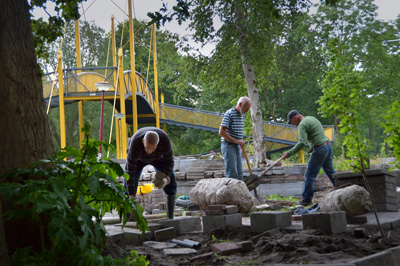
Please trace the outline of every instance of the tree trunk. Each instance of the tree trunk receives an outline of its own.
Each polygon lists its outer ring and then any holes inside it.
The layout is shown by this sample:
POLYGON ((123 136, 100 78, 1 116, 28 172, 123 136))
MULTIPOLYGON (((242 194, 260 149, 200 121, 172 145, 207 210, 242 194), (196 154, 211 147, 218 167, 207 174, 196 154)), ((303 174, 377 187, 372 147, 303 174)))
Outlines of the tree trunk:
MULTIPOLYGON (((1 27, 0 34, 0 78, 1 82, 0 97, 1 101, 0 108, 1 117, 0 124, 0 174, 7 172, 7 168, 23 167, 34 161, 51 156, 54 152, 51 140, 51 135, 48 124, 42 90, 41 74, 36 59, 28 4, 26 0, 2 0, 0 6, 0 23, 1 27)), ((1 230, 2 224, 0 226, 0 247, 4 247, 10 241, 5 236, 5 231, 9 237, 12 233, 19 235, 29 232, 30 224, 24 224, 24 228, 16 228, 8 223, 4 223, 5 230, 1 230)), ((7 249, 0 248, 0 265, 8 265, 7 249)), ((5 212, 11 206, 2 200, 2 208, 5 212)), ((0 209, 0 218, 3 215, 0 209)))
POLYGON ((264 129, 263 124, 263 120, 259 95, 259 90, 257 86, 257 82, 254 71, 253 66, 250 59, 251 57, 246 34, 243 26, 245 22, 243 13, 239 7, 239 3, 235 1, 236 7, 236 19, 237 23, 236 27, 240 38, 240 50, 246 84, 247 86, 248 96, 250 99, 252 104, 250 109, 253 128, 253 166, 258 167, 266 163, 266 145, 264 129))

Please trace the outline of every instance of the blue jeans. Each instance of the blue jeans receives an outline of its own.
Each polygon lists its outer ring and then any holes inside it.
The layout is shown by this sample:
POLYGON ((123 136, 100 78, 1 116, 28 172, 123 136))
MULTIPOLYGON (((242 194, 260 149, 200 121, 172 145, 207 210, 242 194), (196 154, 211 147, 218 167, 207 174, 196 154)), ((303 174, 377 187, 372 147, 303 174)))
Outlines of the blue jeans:
POLYGON ((243 175, 242 160, 241 155, 240 146, 236 144, 230 144, 222 140, 221 145, 221 150, 225 160, 226 176, 229 178, 234 178, 240 180, 242 180, 243 175))
MULTIPOLYGON (((170 195, 176 195, 177 191, 177 186, 175 173, 173 171, 169 179, 171 179, 170 183, 163 188, 165 194, 170 195)), ((144 167, 149 164, 143 162, 139 160, 138 162, 137 169, 137 173, 134 178, 134 186, 135 196, 137 191, 140 176, 144 167)), ((150 163, 155 169, 164 173, 164 160, 162 159, 150 163)), ((126 179, 124 179, 124 186, 127 192, 127 184, 128 186, 126 179)))
POLYGON ((305 174, 304 189, 302 194, 303 200, 307 201, 311 201, 313 197, 314 191, 314 182, 318 174, 321 167, 334 186, 335 186, 334 181, 333 175, 335 171, 333 167, 332 148, 330 144, 318 147, 314 149, 308 163, 307 168, 305 174))

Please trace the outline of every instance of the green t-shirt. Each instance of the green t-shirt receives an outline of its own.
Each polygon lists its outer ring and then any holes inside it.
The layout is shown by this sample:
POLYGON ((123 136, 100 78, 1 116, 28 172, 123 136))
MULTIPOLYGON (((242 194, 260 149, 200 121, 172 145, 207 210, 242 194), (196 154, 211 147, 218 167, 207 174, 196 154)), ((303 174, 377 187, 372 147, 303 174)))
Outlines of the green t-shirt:
POLYGON ((314 117, 310 116, 305 116, 298 126, 299 140, 297 144, 291 149, 286 153, 290 156, 298 152, 308 143, 311 148, 316 145, 320 145, 329 141, 328 137, 325 134, 322 125, 319 120, 314 117))

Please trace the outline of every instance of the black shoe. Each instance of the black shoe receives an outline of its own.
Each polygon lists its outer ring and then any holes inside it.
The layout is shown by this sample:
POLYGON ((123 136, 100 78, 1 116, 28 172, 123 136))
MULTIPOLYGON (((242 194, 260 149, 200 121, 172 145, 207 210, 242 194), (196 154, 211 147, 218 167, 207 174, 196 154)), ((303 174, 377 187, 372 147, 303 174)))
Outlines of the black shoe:
POLYGON ((303 206, 307 206, 312 204, 312 203, 311 199, 310 201, 307 201, 303 199, 304 200, 302 200, 298 203, 303 206))

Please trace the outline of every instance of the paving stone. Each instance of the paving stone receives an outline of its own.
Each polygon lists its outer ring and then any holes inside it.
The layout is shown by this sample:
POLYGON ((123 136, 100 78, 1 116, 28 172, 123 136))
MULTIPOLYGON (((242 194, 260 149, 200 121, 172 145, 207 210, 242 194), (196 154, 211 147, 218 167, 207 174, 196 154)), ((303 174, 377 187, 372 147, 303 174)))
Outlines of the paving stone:
POLYGON ((291 225, 292 221, 291 220, 291 212, 289 211, 284 212, 272 211, 265 211, 261 212, 251 213, 250 216, 251 226, 250 224, 251 230, 252 232, 259 233, 273 229, 285 227, 291 225))
POLYGON ((184 255, 188 255, 197 254, 197 251, 195 249, 189 248, 168 248, 163 250, 165 256, 173 256, 184 255))
POLYGON ((352 217, 346 217, 347 223, 348 224, 365 224, 369 221, 368 220, 366 216, 356 216, 352 217))
POLYGON ((153 235, 154 234, 150 231, 146 231, 143 236, 142 232, 138 229, 130 228, 124 228, 123 230, 125 239, 125 243, 126 245, 130 245, 141 246, 145 240, 146 241, 147 241, 151 239, 153 235))
POLYGON ((243 241, 242 242, 238 242, 236 243, 240 248, 242 253, 243 252, 248 252, 252 250, 253 250, 253 245, 251 241, 243 241))
POLYGON ((242 217, 241 213, 236 213, 234 214, 224 215, 225 219, 225 225, 227 226, 238 227, 242 226, 242 217))
POLYGON ((172 239, 177 236, 176 235, 175 228, 173 227, 168 227, 170 228, 166 228, 158 230, 154 232, 155 238, 158 241, 160 241, 172 239))
POLYGON ((207 206, 208 210, 222 210, 222 211, 226 210, 226 205, 222 204, 218 204, 220 205, 209 205, 207 206))
POLYGON ((210 232, 214 230, 223 229, 225 229, 226 225, 226 220, 224 216, 204 216, 202 217, 203 227, 203 231, 206 232, 210 232))
POLYGON ((110 239, 119 246, 125 246, 125 239, 124 234, 122 230, 108 230, 106 226, 107 231, 106 238, 106 239, 110 239))
POLYGON ((226 205, 226 214, 234 214, 238 212, 238 206, 234 205, 226 205))
POLYGON ((378 253, 359 259, 352 261, 351 263, 357 266, 373 266, 377 265, 392 266, 398 266, 399 264, 399 260, 396 260, 394 252, 388 251, 387 250, 382 252, 378 253))
POLYGON ((177 220, 178 222, 179 234, 185 234, 191 232, 198 231, 202 230, 201 221, 201 217, 194 216, 192 217, 177 217, 173 220, 177 220))
POLYGON ((217 252, 221 255, 228 255, 236 253, 241 251, 241 249, 237 244, 230 242, 225 242, 221 243, 213 244, 210 246, 212 251, 217 252))
POLYGON ((177 244, 173 243, 166 242, 150 241, 145 241, 144 243, 143 241, 143 246, 148 246, 154 249, 158 250, 162 250, 168 248, 173 248, 177 246, 177 244))
POLYGON ((346 212, 340 211, 339 212, 319 213, 313 213, 303 214, 302 220, 304 229, 312 228, 313 229, 319 229, 325 232, 330 233, 335 233, 333 234, 345 232, 347 228, 347 223, 345 213, 346 212))
POLYGON ((205 210, 205 214, 208 216, 217 216, 224 215, 225 213, 225 211, 223 210, 205 210))

